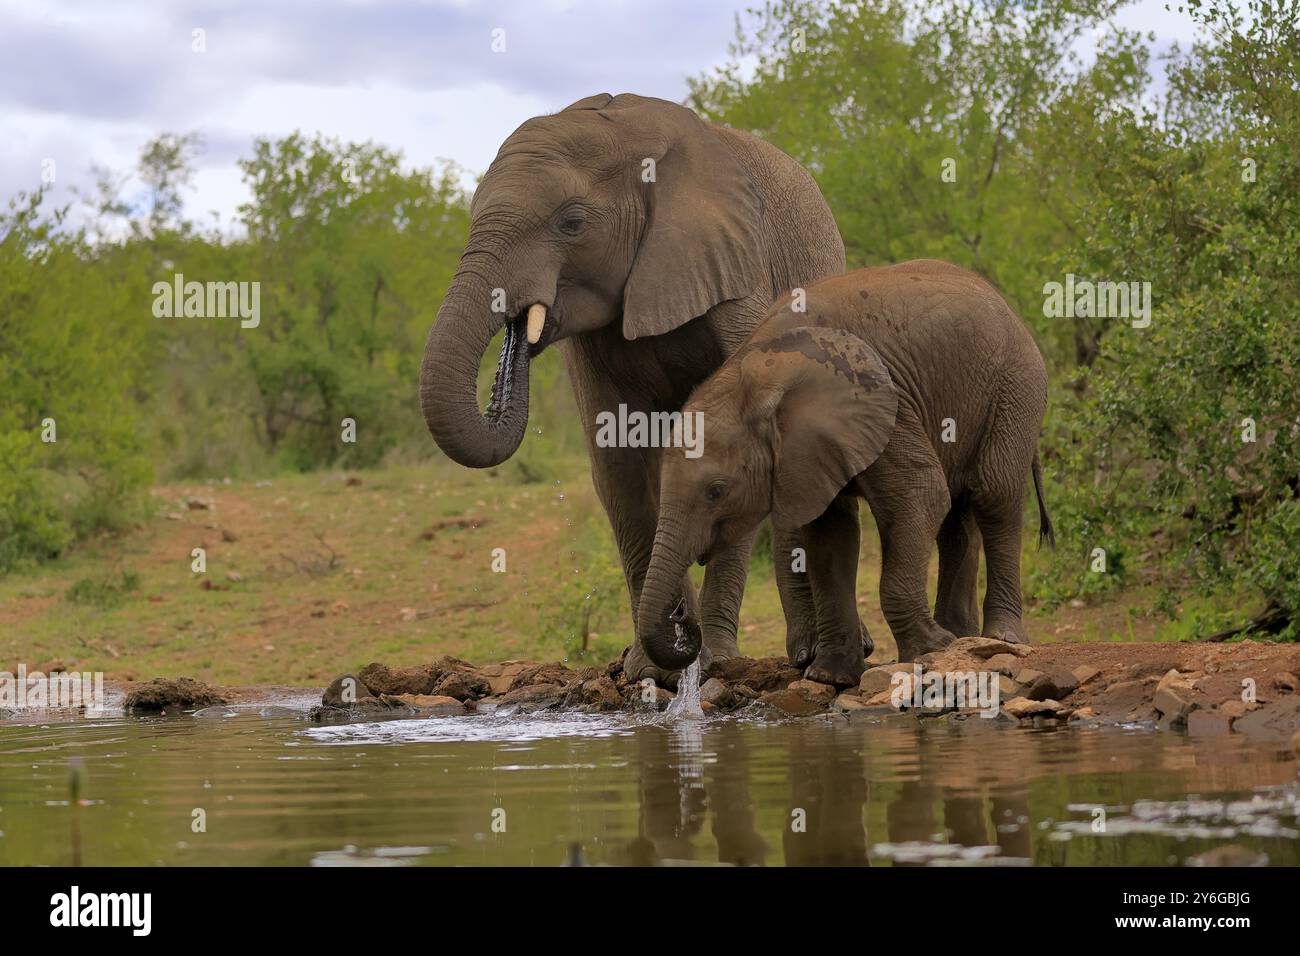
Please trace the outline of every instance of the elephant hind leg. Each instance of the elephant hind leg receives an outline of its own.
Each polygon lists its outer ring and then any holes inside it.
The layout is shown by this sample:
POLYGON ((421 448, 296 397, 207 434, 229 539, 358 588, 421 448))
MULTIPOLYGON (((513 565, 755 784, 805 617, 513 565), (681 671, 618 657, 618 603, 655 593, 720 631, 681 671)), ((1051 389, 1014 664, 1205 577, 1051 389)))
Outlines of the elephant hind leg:
POLYGON ((1022 622, 1022 599, 1020 566, 1022 543, 1023 505, 1033 453, 1032 443, 1011 435, 1011 439, 996 447, 1000 469, 985 468, 983 474, 995 477, 973 497, 974 512, 983 541, 987 574, 986 590, 983 608, 983 635, 1014 642, 1028 642, 1022 622))
POLYGON ((981 539, 980 531, 968 498, 963 496, 956 500, 940 527, 938 535, 938 583, 934 618, 940 626, 958 636, 972 636, 980 634, 978 579, 981 539))
MULTIPOLYGON (((931 617, 927 594, 927 570, 938 531, 951 506, 943 474, 936 460, 930 468, 896 469, 899 474, 908 473, 907 489, 874 489, 869 498, 881 534, 882 564, 880 587, 881 608, 897 643, 900 661, 911 661, 926 653, 940 650, 952 642, 955 635, 931 617)), ((903 479, 891 477, 889 484, 899 485, 903 479)))
POLYGON ((984 605, 984 635, 1016 643, 1028 643, 1022 622, 1022 601, 1020 575, 1020 562, 1023 519, 1020 504, 1007 501, 993 507, 976 511, 979 527, 983 537, 988 576, 984 605))

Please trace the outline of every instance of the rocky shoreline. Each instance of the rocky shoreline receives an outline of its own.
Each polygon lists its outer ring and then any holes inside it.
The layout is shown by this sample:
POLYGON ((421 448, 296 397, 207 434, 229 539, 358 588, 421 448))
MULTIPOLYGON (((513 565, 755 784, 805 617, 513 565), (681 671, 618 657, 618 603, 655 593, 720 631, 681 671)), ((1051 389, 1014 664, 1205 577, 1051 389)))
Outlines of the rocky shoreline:
MULTIPOLYGON (((700 697, 704 711, 788 718, 832 714, 852 719, 899 717, 967 719, 980 713, 1006 725, 1034 724, 1129 725, 1199 735, 1238 733, 1300 747, 1300 646, 1247 641, 1230 644, 1011 644, 987 638, 962 638, 943 651, 906 664, 886 663, 868 667, 857 686, 841 689, 807 680, 783 658, 737 659, 715 662, 701 682, 700 697), (992 708, 955 700, 897 691, 900 682, 918 679, 918 687, 938 686, 950 675, 979 678, 987 690, 997 686, 992 708)), ((672 691, 627 679, 621 658, 601 667, 572 668, 558 662, 510 661, 480 666, 448 656, 423 665, 391 666, 376 662, 332 681, 308 716, 317 721, 350 721, 422 715, 453 716, 560 710, 599 712, 663 710, 674 697, 672 691)), ((247 688, 215 689, 188 679, 159 679, 130 686, 122 705, 128 713, 174 712, 234 703, 257 696, 247 688)))

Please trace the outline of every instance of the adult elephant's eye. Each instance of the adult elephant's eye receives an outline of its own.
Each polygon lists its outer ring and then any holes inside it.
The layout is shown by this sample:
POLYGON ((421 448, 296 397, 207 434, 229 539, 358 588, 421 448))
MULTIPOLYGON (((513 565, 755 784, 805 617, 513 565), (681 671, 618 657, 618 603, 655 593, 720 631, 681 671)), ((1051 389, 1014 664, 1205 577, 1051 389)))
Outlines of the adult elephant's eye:
POLYGON ((570 213, 565 215, 561 220, 560 225, 560 230, 567 235, 576 235, 582 230, 585 225, 585 219, 578 215, 570 213))
POLYGON ((710 484, 706 490, 706 498, 711 502, 718 501, 724 496, 726 489, 725 484, 719 480, 710 484))

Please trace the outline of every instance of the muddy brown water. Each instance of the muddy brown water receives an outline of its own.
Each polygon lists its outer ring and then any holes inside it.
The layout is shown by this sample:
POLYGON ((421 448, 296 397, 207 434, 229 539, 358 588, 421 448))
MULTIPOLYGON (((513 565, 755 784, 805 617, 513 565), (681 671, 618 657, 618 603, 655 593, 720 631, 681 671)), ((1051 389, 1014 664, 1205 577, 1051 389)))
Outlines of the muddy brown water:
POLYGON ((267 717, 254 708, 217 708, 204 715, 151 719, 117 717, 0 726, 0 865, 70 864, 78 851, 84 865, 559 865, 576 854, 588 864, 1181 865, 1217 848, 1275 865, 1300 865, 1300 799, 1296 761, 1284 750, 1233 736, 1200 740, 1146 729, 1013 728, 976 718, 848 720, 841 716, 777 722, 733 716, 667 724, 661 715, 525 715, 414 719, 320 727, 279 709, 267 717), (70 766, 81 766, 81 799, 70 804, 70 766))

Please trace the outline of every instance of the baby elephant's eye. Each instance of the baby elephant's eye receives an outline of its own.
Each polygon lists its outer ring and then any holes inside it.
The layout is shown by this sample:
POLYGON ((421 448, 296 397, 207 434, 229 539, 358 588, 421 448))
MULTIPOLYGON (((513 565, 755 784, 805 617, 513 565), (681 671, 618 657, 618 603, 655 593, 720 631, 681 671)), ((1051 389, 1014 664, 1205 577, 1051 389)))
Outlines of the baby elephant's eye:
POLYGON ((726 487, 724 483, 720 481, 715 481, 709 485, 706 491, 706 498, 710 501, 716 501, 722 498, 726 491, 726 487))

